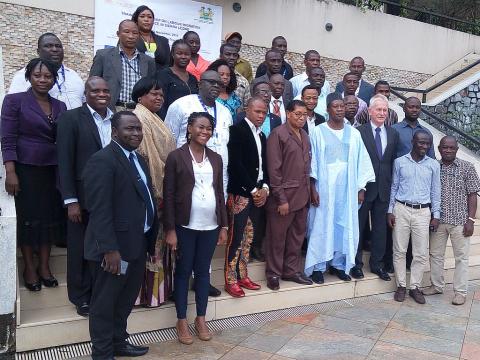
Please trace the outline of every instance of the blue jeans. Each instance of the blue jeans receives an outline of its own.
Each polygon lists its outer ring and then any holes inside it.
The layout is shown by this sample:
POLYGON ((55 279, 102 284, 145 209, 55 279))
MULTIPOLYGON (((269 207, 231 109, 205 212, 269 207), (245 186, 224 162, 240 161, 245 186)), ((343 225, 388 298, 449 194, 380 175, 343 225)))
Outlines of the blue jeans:
POLYGON ((178 319, 185 319, 186 317, 189 280, 193 269, 195 276, 195 296, 197 316, 205 316, 207 307, 210 281, 210 277, 209 268, 217 242, 219 233, 219 228, 212 230, 205 231, 193 230, 180 226, 176 226, 177 244, 177 257, 174 278, 174 284, 175 302, 178 319))

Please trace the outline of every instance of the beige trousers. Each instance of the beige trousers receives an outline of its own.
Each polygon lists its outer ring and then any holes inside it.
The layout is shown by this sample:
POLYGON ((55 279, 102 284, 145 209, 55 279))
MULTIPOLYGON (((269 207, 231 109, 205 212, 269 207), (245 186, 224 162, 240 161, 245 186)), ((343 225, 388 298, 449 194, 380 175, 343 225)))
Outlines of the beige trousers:
POLYGON ((430 235, 430 257, 431 279, 432 285, 442 292, 445 285, 444 274, 444 260, 447 241, 449 237, 452 245, 455 261, 454 281, 453 283, 454 291, 466 295, 467 291, 470 238, 463 235, 463 225, 452 225, 441 223, 439 226, 438 231, 430 235))
POLYGON ((429 241, 429 225, 431 217, 430 208, 414 209, 406 206, 397 202, 393 210, 393 214, 395 217, 395 225, 393 231, 393 261, 397 286, 406 287, 406 254, 411 235, 413 260, 411 264, 410 289, 419 288, 421 283, 427 262, 429 241))

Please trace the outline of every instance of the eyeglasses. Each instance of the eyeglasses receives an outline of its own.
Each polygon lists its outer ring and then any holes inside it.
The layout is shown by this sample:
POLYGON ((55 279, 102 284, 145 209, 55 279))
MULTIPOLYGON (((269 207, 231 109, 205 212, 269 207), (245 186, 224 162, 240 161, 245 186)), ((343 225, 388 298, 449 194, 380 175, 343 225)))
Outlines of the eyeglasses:
POLYGON ((271 94, 271 90, 257 90, 254 95, 258 95, 271 94))
POLYGON ((298 118, 301 117, 307 117, 308 115, 308 113, 304 112, 292 112, 293 115, 298 118))
POLYGON ((223 82, 212 79, 201 79, 201 81, 204 81, 212 85, 217 85, 221 87, 222 85, 223 87, 223 82))

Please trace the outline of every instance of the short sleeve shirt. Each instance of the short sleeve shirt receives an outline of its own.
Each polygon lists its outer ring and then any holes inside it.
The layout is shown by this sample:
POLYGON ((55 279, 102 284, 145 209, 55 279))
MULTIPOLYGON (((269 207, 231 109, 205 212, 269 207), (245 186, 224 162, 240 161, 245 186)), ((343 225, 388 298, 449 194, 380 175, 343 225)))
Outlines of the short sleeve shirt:
POLYGON ((440 169, 441 187, 441 215, 440 219, 442 223, 454 225, 464 225, 468 217, 468 204, 467 200, 468 194, 475 193, 480 191, 480 180, 473 165, 469 162, 456 158, 452 164, 448 165, 443 164, 440 159, 441 171, 440 169))

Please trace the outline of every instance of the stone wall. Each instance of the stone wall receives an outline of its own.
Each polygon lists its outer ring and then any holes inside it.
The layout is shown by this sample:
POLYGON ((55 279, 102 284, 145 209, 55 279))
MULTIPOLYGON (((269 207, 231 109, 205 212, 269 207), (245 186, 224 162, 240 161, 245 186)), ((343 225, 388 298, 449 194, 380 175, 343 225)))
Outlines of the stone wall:
MULTIPOLYGON (((465 88, 433 107, 427 107, 427 109, 457 128, 469 134, 480 138, 480 80, 465 88)), ((432 125, 445 132, 449 133, 439 125, 432 121, 432 125)), ((468 142, 463 141, 461 142, 470 147, 468 142)))
MULTIPOLYGON (((52 32, 57 34, 63 43, 65 50, 65 64, 78 72, 83 79, 87 79, 93 56, 94 19, 89 17, 58 12, 0 2, 0 44, 3 49, 5 86, 8 90, 12 76, 15 72, 25 66, 30 59, 36 56, 37 40, 40 35, 45 32, 52 32)), ((392 84, 413 87, 418 85, 427 79, 431 75, 367 65, 365 78, 372 82, 382 79, 387 80, 392 84)), ((348 70, 348 62, 322 57, 322 65, 331 84, 336 84, 348 70)), ((255 68, 263 61, 267 48, 245 44, 242 48, 242 56, 248 59, 255 68)), ((286 57, 288 62, 293 66, 295 74, 304 71, 303 62, 303 54, 289 52, 286 57)))

